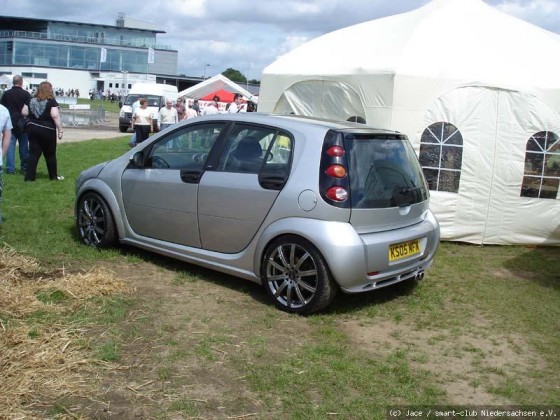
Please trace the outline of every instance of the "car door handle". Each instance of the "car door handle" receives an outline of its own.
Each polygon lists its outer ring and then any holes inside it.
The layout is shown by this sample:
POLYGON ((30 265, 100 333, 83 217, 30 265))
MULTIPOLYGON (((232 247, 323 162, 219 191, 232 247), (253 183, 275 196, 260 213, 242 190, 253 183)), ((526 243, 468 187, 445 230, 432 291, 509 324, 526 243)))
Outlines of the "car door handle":
POLYGON ((277 190, 281 189, 285 182, 286 182, 286 178, 281 176, 268 176, 266 177, 261 177, 259 178, 259 182, 262 187, 266 189, 270 189, 277 190))
POLYGON ((180 171, 180 176, 182 181, 186 183, 198 183, 200 180, 202 175, 202 171, 198 170, 197 171, 191 170, 186 170, 184 169, 180 171))

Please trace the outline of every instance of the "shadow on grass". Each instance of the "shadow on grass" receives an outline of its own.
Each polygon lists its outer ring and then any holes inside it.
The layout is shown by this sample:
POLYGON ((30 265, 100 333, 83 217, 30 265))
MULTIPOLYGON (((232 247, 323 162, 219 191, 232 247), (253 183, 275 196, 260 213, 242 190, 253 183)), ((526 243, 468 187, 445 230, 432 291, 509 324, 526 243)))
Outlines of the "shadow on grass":
MULTIPOLYGON (((153 253, 129 246, 120 246, 121 251, 124 255, 136 257, 144 261, 152 263, 166 269, 187 274, 218 286, 242 292, 262 304, 273 307, 274 305, 261 285, 250 281, 168 257, 153 253)), ((340 314, 351 313, 369 306, 378 305, 412 293, 417 285, 416 281, 411 280, 374 291, 351 295, 339 292, 330 306, 324 311, 319 313, 330 314, 336 313, 340 314)))
MULTIPOLYGON (((199 279, 217 286, 235 290, 248 295, 260 303, 271 307, 275 305, 268 296, 265 290, 260 284, 180 260, 128 245, 118 245, 112 249, 125 257, 137 258, 142 261, 151 263, 165 269, 199 279)), ((346 294, 339 291, 331 305, 325 310, 319 313, 330 314, 339 314, 352 313, 367 307, 381 304, 403 296, 409 295, 413 293, 417 283, 413 280, 409 280, 377 290, 358 294, 346 294)), ((77 246, 83 246, 75 227, 72 227, 70 234, 77 246)))
POLYGON ((515 274, 516 276, 521 278, 555 290, 560 290, 560 247, 535 247, 533 248, 527 248, 526 251, 504 262, 504 268, 515 274))

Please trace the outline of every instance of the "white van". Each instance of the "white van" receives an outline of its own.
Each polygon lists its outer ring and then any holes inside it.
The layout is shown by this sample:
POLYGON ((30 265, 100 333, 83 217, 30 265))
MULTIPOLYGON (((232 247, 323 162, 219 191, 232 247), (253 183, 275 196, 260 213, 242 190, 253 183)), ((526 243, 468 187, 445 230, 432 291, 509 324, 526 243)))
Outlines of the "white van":
POLYGON ((119 117, 119 129, 122 133, 127 132, 131 125, 132 111, 132 104, 137 100, 145 97, 148 101, 148 108, 152 113, 152 118, 154 126, 154 132, 157 132, 157 126, 158 114, 161 107, 165 106, 166 97, 174 101, 178 98, 178 91, 177 87, 173 85, 152 83, 135 83, 131 88, 129 92, 121 106, 119 117))

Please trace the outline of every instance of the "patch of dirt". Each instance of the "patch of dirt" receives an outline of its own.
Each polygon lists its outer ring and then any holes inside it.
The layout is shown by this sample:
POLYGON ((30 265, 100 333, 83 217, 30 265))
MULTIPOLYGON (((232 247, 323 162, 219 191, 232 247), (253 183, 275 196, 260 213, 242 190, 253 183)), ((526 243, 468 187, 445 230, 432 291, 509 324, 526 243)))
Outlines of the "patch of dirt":
POLYGON ((441 330, 434 331, 420 330, 411 325, 393 322, 387 320, 366 325, 354 320, 341 321, 339 325, 356 347, 361 351, 383 357, 399 350, 405 350, 413 367, 431 372, 446 392, 450 405, 493 405, 512 404, 508 400, 488 391, 488 387, 497 386, 512 374, 527 376, 526 372, 544 367, 544 362, 528 351, 529 347, 520 336, 502 336, 484 327, 490 323, 483 319, 478 319, 472 332, 467 335, 456 336, 451 331, 441 330))
POLYGON ((305 344, 310 328, 305 318, 291 316, 278 311, 267 302, 264 290, 258 285, 239 279, 188 265, 170 262, 171 266, 143 262, 130 265, 106 265, 121 279, 135 287, 142 303, 131 312, 130 331, 141 324, 142 335, 123 345, 121 368, 113 370, 101 386, 105 389, 103 400, 89 406, 91 415, 118 418, 143 418, 155 416, 161 403, 187 410, 194 417, 201 415, 205 418, 227 418, 250 415, 259 417, 274 410, 274 407, 263 407, 261 401, 251 391, 236 365, 254 359, 255 340, 262 340, 266 351, 263 355, 272 363, 296 348, 305 344), (189 281, 187 285, 181 283, 181 270, 188 270, 188 276, 205 277, 200 281, 189 281), (267 322, 267 311, 271 322, 267 322), (163 394, 167 400, 160 400, 163 394))

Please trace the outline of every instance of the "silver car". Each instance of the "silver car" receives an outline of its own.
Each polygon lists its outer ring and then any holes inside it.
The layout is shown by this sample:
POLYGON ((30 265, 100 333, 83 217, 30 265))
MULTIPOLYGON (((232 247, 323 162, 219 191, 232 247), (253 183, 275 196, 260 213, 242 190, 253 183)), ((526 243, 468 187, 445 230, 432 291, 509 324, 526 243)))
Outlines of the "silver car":
POLYGON ((97 247, 111 246, 118 241, 243 278, 262 284, 278 308, 288 312, 307 314, 327 308, 339 290, 348 293, 366 292, 409 279, 420 279, 431 264, 439 244, 439 226, 429 207, 428 189, 416 156, 406 136, 396 132, 374 129, 361 124, 329 121, 286 115, 269 115, 253 113, 215 115, 190 119, 158 133, 117 159, 97 165, 82 172, 76 182, 76 223, 80 238, 85 244, 97 247))

